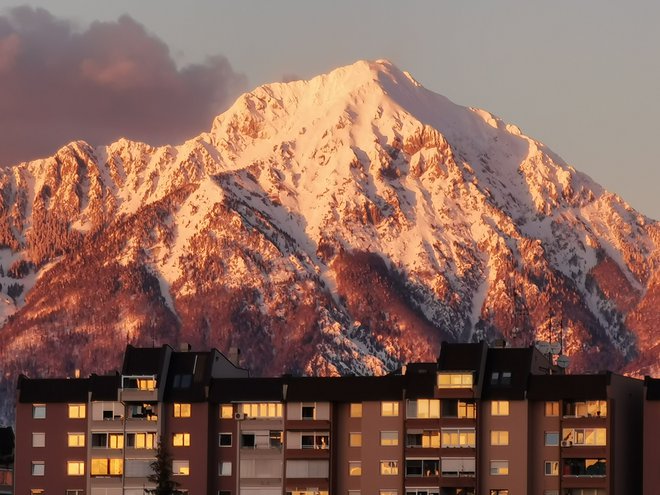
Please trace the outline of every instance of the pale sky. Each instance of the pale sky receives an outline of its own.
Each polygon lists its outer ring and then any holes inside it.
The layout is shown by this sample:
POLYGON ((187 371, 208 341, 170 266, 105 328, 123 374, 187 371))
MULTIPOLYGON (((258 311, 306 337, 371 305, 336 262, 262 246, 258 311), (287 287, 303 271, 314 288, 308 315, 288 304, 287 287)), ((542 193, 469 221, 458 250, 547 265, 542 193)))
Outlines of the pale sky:
MULTIPOLYGON (((459 104, 483 108, 520 127, 527 134, 547 144, 566 161, 624 199, 644 214, 660 220, 660 202, 656 190, 660 177, 656 115, 660 116, 660 28, 660 1, 561 0, 547 1, 520 0, 340 1, 234 1, 115 0, 111 1, 71 0, 14 2, 0 0, 0 17, 16 5, 42 6, 58 19, 73 21, 81 32, 94 20, 115 21, 125 13, 166 44, 179 67, 205 62, 208 56, 223 55, 237 74, 246 76, 245 89, 291 76, 307 78, 359 59, 387 58, 410 73, 428 89, 444 95, 459 104)), ((210 124, 200 126, 200 132, 209 128, 210 124)))

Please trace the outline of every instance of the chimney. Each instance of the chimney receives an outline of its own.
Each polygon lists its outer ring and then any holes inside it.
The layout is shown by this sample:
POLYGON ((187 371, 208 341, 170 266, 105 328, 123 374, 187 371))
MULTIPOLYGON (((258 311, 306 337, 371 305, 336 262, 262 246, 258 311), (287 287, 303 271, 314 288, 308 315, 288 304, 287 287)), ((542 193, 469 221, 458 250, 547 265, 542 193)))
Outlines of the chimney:
POLYGON ((228 357, 229 361, 233 363, 236 367, 240 367, 240 356, 241 352, 239 348, 235 346, 233 346, 229 348, 229 353, 228 357))
POLYGON ((181 342, 179 346, 179 351, 182 352, 190 352, 191 350, 191 346, 189 343, 181 342))
POLYGON ((74 371, 74 376, 76 379, 80 378, 80 373, 81 375, 80 369, 76 368, 74 371))

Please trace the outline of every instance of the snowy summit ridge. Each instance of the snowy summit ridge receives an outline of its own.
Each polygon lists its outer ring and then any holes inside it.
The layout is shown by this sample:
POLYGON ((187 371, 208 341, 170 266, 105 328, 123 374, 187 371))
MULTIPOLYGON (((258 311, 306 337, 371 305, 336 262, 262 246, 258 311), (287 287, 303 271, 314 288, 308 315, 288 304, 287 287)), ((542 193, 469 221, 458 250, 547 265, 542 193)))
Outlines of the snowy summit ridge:
POLYGON ((70 143, 51 157, 18 165, 0 174, 0 241, 4 245, 1 280, 7 315, 0 352, 8 376, 27 371, 67 372, 71 368, 115 367, 124 343, 191 342, 193 346, 240 347, 247 363, 256 373, 277 374, 287 371, 314 374, 385 372, 407 361, 435 359, 441 340, 507 339, 514 345, 530 345, 534 339, 562 339, 576 370, 614 369, 642 373, 657 369, 658 347, 654 334, 657 323, 659 226, 570 166, 537 141, 484 110, 462 107, 427 89, 386 60, 357 63, 308 80, 265 85, 245 94, 213 122, 211 130, 177 146, 154 147, 125 139, 95 149, 83 142, 70 143), (35 356, 47 352, 67 358, 45 366, 26 357, 26 348, 35 356))

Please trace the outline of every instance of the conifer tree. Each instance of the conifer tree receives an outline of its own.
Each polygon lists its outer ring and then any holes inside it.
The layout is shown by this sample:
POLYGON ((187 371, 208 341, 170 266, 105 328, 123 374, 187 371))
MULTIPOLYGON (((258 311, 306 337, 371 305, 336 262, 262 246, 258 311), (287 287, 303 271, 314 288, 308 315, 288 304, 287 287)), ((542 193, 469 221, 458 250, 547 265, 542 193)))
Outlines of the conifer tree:
POLYGON ((172 458, 160 437, 156 453, 156 459, 150 465, 153 473, 148 476, 148 480, 156 485, 153 489, 145 489, 145 493, 156 495, 180 495, 184 493, 176 488, 180 485, 172 479, 173 474, 172 467, 172 458))

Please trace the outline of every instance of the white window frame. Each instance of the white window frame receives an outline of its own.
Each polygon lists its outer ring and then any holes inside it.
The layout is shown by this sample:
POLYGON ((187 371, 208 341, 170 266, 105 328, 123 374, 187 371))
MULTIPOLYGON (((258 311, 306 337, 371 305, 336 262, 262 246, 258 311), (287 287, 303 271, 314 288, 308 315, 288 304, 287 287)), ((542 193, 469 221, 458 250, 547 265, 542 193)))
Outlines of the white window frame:
POLYGON ((218 435, 218 446, 222 448, 232 447, 233 443, 233 436, 231 432, 220 432, 218 435), (225 437, 229 437, 229 444, 222 444, 221 440, 223 436, 225 437))
POLYGON ((232 462, 230 461, 220 461, 218 464, 218 475, 221 476, 231 476, 232 474, 232 462))
POLYGON ((37 448, 42 448, 46 446, 46 433, 44 432, 33 432, 32 435, 32 447, 37 448))
POLYGON ((35 419, 46 419, 46 404, 33 404, 32 407, 32 418, 35 419))
POLYGON ((399 431, 380 431, 380 445, 388 447, 393 446, 399 446, 399 431))
POLYGON ((509 475, 509 460, 490 460, 490 475, 495 476, 502 476, 509 475))
POLYGON ((31 475, 34 476, 45 476, 45 461, 32 461, 31 468, 31 475))
POLYGON ((190 465, 189 460, 172 460, 172 472, 173 476, 190 476, 190 465), (188 472, 181 472, 183 468, 188 472))

